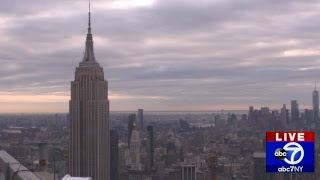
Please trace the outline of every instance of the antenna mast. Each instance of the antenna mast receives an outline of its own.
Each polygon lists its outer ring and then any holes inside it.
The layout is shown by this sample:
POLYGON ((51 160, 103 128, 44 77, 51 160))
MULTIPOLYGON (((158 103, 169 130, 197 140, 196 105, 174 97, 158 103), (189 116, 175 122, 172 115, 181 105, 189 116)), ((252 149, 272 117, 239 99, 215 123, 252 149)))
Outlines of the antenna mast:
POLYGON ((89 11, 88 16, 89 14, 88 19, 89 17, 88 24, 88 34, 91 34, 91 13, 90 0, 89 1, 89 11))

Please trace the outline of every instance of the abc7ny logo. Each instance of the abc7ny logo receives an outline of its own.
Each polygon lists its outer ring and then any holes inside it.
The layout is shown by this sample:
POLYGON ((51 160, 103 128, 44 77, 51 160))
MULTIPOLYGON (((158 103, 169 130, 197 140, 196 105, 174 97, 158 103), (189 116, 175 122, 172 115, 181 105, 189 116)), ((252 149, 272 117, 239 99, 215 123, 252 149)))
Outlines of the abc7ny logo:
POLYGON ((275 158, 279 160, 284 160, 287 164, 294 165, 298 164, 299 163, 303 160, 304 156, 304 150, 302 146, 298 143, 294 142, 289 142, 291 143, 287 143, 283 148, 278 148, 274 153, 275 158))

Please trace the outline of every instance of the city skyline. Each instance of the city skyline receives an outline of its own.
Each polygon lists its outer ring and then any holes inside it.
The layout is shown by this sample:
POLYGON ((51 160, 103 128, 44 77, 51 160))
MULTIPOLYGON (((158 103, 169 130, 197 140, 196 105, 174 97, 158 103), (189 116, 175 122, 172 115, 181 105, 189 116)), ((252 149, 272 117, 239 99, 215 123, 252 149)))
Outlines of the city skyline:
MULTIPOLYGON (((297 100, 301 109, 312 109, 312 92, 314 88, 314 82, 320 79, 319 45, 317 41, 318 31, 317 20, 320 16, 320 3, 316 1, 301 2, 297 1, 270 1, 248 2, 216 1, 200 1, 196 3, 188 0, 183 1, 129 0, 107 2, 96 0, 92 2, 92 19, 96 58, 104 69, 106 78, 109 82, 109 98, 111 102, 110 111, 134 111, 142 107, 145 111, 166 110, 247 110, 250 104, 256 108, 267 106, 273 109, 280 109, 284 103, 289 109, 291 100, 297 100)), ((0 58, 3 68, 0 72, 0 113, 11 112, 68 112, 68 101, 70 97, 70 82, 73 78, 72 73, 82 57, 84 39, 83 36, 86 32, 87 1, 73 2, 59 0, 54 2, 48 1, 28 1, 28 10, 22 2, 3 2, 0 17, 0 33, 2 37, 0 44, 0 58)))

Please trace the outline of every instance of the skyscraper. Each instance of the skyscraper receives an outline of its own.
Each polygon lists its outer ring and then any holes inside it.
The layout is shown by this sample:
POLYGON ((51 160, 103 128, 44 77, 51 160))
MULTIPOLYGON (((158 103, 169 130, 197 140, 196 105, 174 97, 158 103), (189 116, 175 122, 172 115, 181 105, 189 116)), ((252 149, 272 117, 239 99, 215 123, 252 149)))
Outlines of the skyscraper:
POLYGON ((128 144, 128 148, 130 148, 131 136, 133 129, 133 127, 136 121, 136 114, 130 114, 128 118, 128 133, 127 131, 128 135, 127 133, 128 144))
POLYGON ((253 106, 249 106, 248 118, 251 123, 253 119, 254 106, 253 108, 253 106))
POLYGON ((153 142, 153 126, 148 126, 147 129, 147 142, 146 149, 147 153, 146 164, 146 170, 149 174, 151 172, 153 165, 153 155, 154 151, 153 142))
POLYGON ((299 110, 299 106, 297 100, 292 100, 291 103, 291 118, 292 122, 298 122, 300 113, 299 110))
POLYGON ((110 162, 110 151, 109 147, 110 143, 109 135, 109 111, 108 88, 108 82, 104 78, 104 73, 103 69, 96 60, 94 55, 93 38, 91 33, 90 4, 89 5, 89 9, 88 32, 86 38, 86 43, 84 55, 82 62, 80 62, 75 72, 75 80, 71 82, 71 99, 69 103, 70 123, 70 157, 69 172, 71 176, 82 177, 90 177, 93 179, 109 180, 110 178, 109 166, 110 162))
POLYGON ((140 131, 143 131, 144 130, 143 117, 143 109, 138 109, 138 126, 140 131))
POLYGON ((305 120, 307 124, 307 125, 311 125, 313 122, 313 110, 311 110, 305 109, 305 120))
POLYGON ((140 155, 140 140, 139 133, 136 128, 136 124, 134 122, 132 133, 129 154, 130 152, 130 161, 131 169, 134 170, 141 170, 140 155))
POLYGON ((287 112, 286 105, 284 104, 282 109, 281 110, 281 121, 282 125, 286 126, 287 124, 287 112))
POLYGON ((118 151, 118 134, 117 130, 111 130, 110 133, 110 179, 113 180, 117 180, 119 179, 118 174, 118 158, 119 160, 118 151))
POLYGON ((314 89, 312 97, 313 111, 313 121, 316 122, 319 120, 319 93, 316 89, 316 85, 315 87, 315 91, 314 89))

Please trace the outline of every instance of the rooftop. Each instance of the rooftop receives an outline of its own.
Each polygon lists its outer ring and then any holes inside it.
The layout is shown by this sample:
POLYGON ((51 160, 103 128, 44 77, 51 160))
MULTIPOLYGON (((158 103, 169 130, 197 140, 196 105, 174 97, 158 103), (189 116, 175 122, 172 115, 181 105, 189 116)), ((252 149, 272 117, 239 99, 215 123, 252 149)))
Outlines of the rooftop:
POLYGON ((64 176, 61 180, 92 180, 92 178, 88 177, 72 177, 68 174, 64 176))

